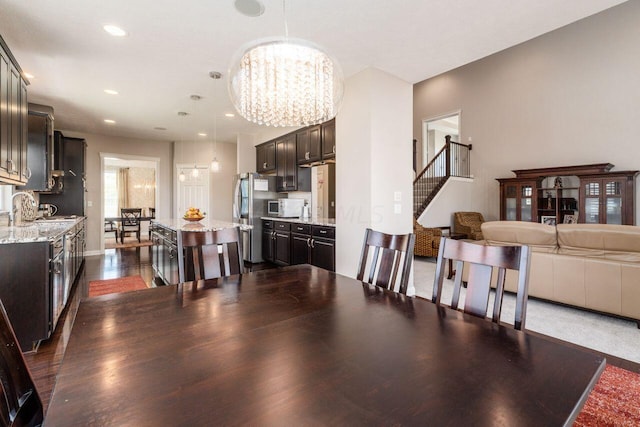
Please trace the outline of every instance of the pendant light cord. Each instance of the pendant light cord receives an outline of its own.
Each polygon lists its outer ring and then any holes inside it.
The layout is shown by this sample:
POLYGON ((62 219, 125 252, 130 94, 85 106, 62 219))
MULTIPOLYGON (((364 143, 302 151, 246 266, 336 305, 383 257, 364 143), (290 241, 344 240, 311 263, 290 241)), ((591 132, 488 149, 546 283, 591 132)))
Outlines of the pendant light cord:
POLYGON ((285 39, 288 39, 289 34, 288 33, 288 27, 286 13, 286 4, 285 6, 286 0, 283 0, 283 15, 284 19, 285 35, 285 39))

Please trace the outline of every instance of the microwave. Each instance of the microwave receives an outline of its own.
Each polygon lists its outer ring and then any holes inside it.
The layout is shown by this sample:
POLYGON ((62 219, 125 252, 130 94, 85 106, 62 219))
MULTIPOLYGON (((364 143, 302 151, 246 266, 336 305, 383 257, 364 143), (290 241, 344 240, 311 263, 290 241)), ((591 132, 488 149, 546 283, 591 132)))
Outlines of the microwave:
POLYGON ((269 216, 284 217, 282 218, 300 217, 302 213, 302 209, 304 205, 304 199, 280 199, 276 200, 271 200, 267 201, 267 212, 269 216))

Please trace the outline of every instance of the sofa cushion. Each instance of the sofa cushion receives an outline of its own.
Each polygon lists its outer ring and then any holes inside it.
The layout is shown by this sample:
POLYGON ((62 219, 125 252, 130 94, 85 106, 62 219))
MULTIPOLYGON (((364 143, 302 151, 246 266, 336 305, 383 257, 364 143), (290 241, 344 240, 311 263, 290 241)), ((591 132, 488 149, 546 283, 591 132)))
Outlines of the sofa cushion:
POLYGON ((485 241, 490 245, 529 245, 533 252, 555 252, 557 248, 556 228, 545 224, 520 221, 491 221, 482 224, 482 230, 485 241))
POLYGON ((640 227, 625 225, 597 224, 557 224, 559 253, 569 255, 588 257, 593 257, 626 262, 640 262, 640 227))

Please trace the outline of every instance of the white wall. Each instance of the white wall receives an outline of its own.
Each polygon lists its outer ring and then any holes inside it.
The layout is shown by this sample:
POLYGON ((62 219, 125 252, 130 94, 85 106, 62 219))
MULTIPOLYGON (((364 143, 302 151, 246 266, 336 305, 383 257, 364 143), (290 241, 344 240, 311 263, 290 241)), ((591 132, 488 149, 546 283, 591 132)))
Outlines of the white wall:
POLYGON ((170 213, 172 198, 171 176, 172 172, 172 158, 171 143, 167 142, 124 138, 62 130, 64 136, 83 138, 87 141, 86 168, 87 188, 86 199, 87 205, 85 212, 87 219, 87 253, 96 255, 101 250, 100 242, 104 227, 101 221, 102 207, 100 165, 100 153, 109 153, 156 158, 160 159, 158 173, 159 179, 157 183, 157 202, 158 216, 170 213))
MULTIPOLYGON (((615 164, 615 170, 640 170, 640 158, 636 128, 640 120, 640 56, 637 51, 640 44, 640 2, 632 1, 610 9, 527 42, 425 81, 414 85, 414 139, 422 140, 422 120, 461 109, 461 143, 473 143, 471 155, 471 172, 474 176, 471 210, 482 212, 487 220, 499 219, 499 186, 496 178, 516 176, 510 170, 609 162, 615 164)), ((640 224, 640 213, 636 208, 636 223, 640 224)), ((640 188, 636 185, 636 201, 640 196, 640 188)))
POLYGON ((255 147, 256 143, 256 139, 255 135, 243 134, 239 134, 237 137, 237 166, 236 173, 255 172, 256 170, 256 151, 255 147))
POLYGON ((369 227, 388 233, 408 233, 412 231, 412 140, 411 136, 412 98, 412 85, 376 69, 367 69, 348 79, 345 85, 345 94, 342 107, 336 119, 336 207, 336 272, 355 278, 365 229, 369 227), (394 194, 398 190, 401 194, 401 214, 394 213, 394 194))
POLYGON ((425 227, 432 227, 434 228, 446 226, 453 227, 453 212, 464 211, 471 211, 471 201, 473 197, 473 179, 454 177, 450 177, 442 188, 430 203, 418 219, 418 222, 425 227))

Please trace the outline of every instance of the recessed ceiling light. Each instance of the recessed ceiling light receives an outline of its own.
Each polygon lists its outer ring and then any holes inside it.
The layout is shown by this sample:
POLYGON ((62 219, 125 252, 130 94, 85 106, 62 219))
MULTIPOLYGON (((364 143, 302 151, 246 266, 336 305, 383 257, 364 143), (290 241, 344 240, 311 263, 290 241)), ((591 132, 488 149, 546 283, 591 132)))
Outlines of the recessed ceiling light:
POLYGON ((264 12, 264 6, 261 1, 257 0, 235 0, 234 3, 235 8, 242 14, 246 16, 253 17, 261 16, 264 12))
POLYGON ((111 95, 117 95, 118 93, 118 91, 110 89, 104 89, 104 92, 111 95))
POLYGON ((203 137, 207 136, 207 133, 201 132, 199 133, 198 134, 198 135, 203 137))
POLYGON ((23 73, 23 74, 25 78, 32 79, 35 77, 33 74, 26 72, 23 73))
POLYGON ((113 25, 108 24, 103 26, 103 29, 108 33, 113 36, 122 37, 127 35, 126 31, 119 27, 114 25, 113 25))
POLYGON ((230 118, 235 117, 235 114, 231 113, 225 113, 225 117, 229 117, 230 118))
POLYGON ((155 130, 164 131, 165 131, 168 129, 164 127, 154 127, 155 130))
POLYGON ((114 124, 116 123, 115 120, 109 119, 104 119, 104 122, 108 124, 114 124))

